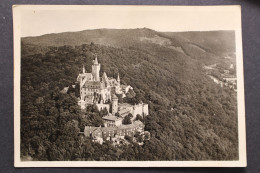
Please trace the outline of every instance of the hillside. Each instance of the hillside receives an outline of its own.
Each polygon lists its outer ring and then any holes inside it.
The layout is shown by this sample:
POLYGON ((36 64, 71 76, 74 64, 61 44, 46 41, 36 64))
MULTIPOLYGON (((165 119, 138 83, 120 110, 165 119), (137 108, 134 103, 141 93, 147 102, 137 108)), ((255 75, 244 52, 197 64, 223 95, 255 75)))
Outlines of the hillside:
POLYGON ((21 109, 21 135, 22 139, 21 151, 24 156, 29 155, 36 160, 234 160, 238 159, 237 115, 236 108, 236 92, 227 88, 222 88, 209 79, 202 69, 202 63, 224 62, 221 57, 199 45, 195 43, 187 43, 184 38, 177 37, 147 29, 125 30, 102 30, 94 30, 88 37, 82 37, 83 32, 86 36, 89 31, 73 33, 64 33, 31 38, 23 38, 22 43, 21 109), (93 143, 86 139, 83 143, 81 138, 77 135, 80 129, 86 125, 94 125, 98 126, 102 124, 100 117, 102 113, 97 112, 93 107, 86 114, 89 120, 82 119, 75 98, 73 94, 64 95, 59 93, 61 89, 74 83, 78 74, 82 68, 82 63, 90 72, 93 53, 97 54, 101 65, 101 71, 105 71, 108 76, 115 76, 119 71, 122 84, 129 84, 133 87, 136 94, 134 102, 142 101, 149 104, 150 115, 144 120, 146 129, 151 133, 151 140, 145 142, 143 146, 133 144, 116 148, 109 143, 101 145, 93 143), (187 48, 187 44, 194 45, 187 48), (98 44, 92 41, 99 40, 98 44), (73 35, 78 33, 78 38, 73 35), (104 42, 104 38, 110 41, 104 42), (67 44, 63 46, 55 44, 67 44), (58 38, 64 41, 57 41, 58 38))
POLYGON ((70 45, 72 46, 85 44, 89 44, 93 42, 97 44, 112 46, 117 47, 125 47, 130 46, 136 43, 137 42, 139 37, 147 37, 147 38, 155 36, 156 32, 152 30, 148 29, 132 29, 134 30, 128 29, 98 29, 94 30, 87 30, 76 32, 69 32, 54 34, 49 34, 36 37, 28 37, 21 39, 25 43, 32 43, 36 45, 43 46, 57 46, 70 45))
POLYGON ((210 57, 218 59, 223 59, 223 55, 224 56, 228 55, 235 59, 234 54, 235 50, 234 37, 234 31, 222 31, 188 32, 179 32, 175 33, 171 32, 159 32, 146 28, 141 28, 139 29, 105 29, 87 30, 76 32, 69 32, 54 34, 49 34, 36 37, 30 37, 22 38, 22 43, 31 47, 36 46, 46 47, 53 46, 62 46, 67 45, 74 46, 93 43, 108 46, 120 48, 138 47, 142 47, 142 45, 153 44, 166 47, 185 54, 190 56, 203 57, 207 56, 210 61, 210 57))
POLYGON ((235 52, 235 32, 233 31, 204 31, 200 32, 177 32, 173 33, 169 32, 165 34, 171 37, 178 37, 184 39, 188 42, 194 43, 199 46, 203 47, 204 49, 212 51, 214 53, 221 55, 233 55, 235 52))

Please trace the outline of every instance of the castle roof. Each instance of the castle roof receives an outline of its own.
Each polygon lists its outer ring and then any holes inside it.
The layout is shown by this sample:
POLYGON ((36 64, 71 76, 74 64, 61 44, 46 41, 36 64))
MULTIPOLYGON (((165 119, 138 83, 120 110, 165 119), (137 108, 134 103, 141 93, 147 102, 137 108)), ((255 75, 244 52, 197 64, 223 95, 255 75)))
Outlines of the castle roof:
POLYGON ((107 82, 108 78, 106 74, 106 72, 104 72, 102 78, 105 82, 106 80, 107 82))
POLYGON ((92 134, 96 134, 99 133, 99 135, 103 135, 100 133, 102 133, 102 129, 103 128, 99 127, 93 131, 92 134))
POLYGON ((104 116, 103 119, 106 120, 115 121, 119 119, 121 119, 116 116, 112 115, 106 115, 108 116, 104 116))
POLYGON ((112 96, 112 99, 118 99, 118 98, 114 93, 112 96))
POLYGON ((103 119, 113 121, 114 121, 119 117, 117 117, 113 115, 106 115, 108 116, 104 116, 103 119))
POLYGON ((88 78, 88 79, 92 78, 92 73, 83 73, 85 74, 81 73, 83 74, 79 74, 77 78, 77 82, 78 81, 82 80, 80 79, 83 78, 81 79, 88 78))
POLYGON ((96 55, 94 62, 94 64, 98 64, 97 56, 96 55))
POLYGON ((126 109, 122 109, 118 110, 118 114, 119 113, 121 117, 125 117, 126 116, 130 113, 131 113, 130 109, 124 108, 126 109))
POLYGON ((102 130, 102 132, 106 132, 113 131, 119 129, 116 127, 103 127, 102 130))
POLYGON ((89 126, 85 126, 84 131, 84 133, 91 133, 100 127, 89 126))
POLYGON ((119 109, 122 109, 131 108, 135 105, 132 105, 128 103, 121 103, 118 105, 119 109))
POLYGON ((124 88, 126 88, 130 85, 121 85, 122 90, 124 88))
POLYGON ((141 125, 144 126, 144 125, 141 121, 137 120, 138 121, 135 121, 131 124, 118 126, 110 127, 94 127, 86 126, 85 129, 85 133, 88 132, 98 134, 96 133, 112 132, 110 131, 124 130, 137 128, 141 125))
POLYGON ((84 73, 82 76, 84 77, 91 78, 92 74, 93 73, 84 73))
POLYGON ((131 129, 135 128, 135 125, 133 124, 126 124, 128 125, 124 125, 118 126, 119 131, 120 130, 127 129, 131 129))
POLYGON ((137 120, 132 123, 136 126, 143 125, 143 123, 139 120, 137 120))
POLYGON ((103 88, 103 83, 99 81, 86 81, 84 84, 84 86, 88 88, 92 88, 96 89, 103 88))

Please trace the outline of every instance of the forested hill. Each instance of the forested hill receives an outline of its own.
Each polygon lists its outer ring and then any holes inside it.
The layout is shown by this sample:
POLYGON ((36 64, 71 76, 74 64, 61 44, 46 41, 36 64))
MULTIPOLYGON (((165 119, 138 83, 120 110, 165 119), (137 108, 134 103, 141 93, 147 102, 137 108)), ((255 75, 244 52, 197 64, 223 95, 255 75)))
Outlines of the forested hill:
POLYGON ((176 37, 180 39, 182 39, 186 42, 189 42, 197 44, 197 45, 202 47, 205 49, 217 54, 222 55, 230 55, 232 56, 235 52, 236 47, 235 46, 235 32, 233 31, 203 31, 201 32, 197 31, 195 32, 170 32, 164 33, 167 35, 171 37, 176 37))
MULTIPOLYGON (((176 38, 162 35, 149 29, 140 29, 138 42, 135 36, 120 34, 116 37, 121 40, 127 38, 122 45, 115 41, 119 46, 108 45, 98 44, 92 40, 85 44, 81 44, 85 38, 73 38, 79 42, 73 45, 67 45, 59 46, 51 44, 57 42, 47 39, 45 44, 41 43, 44 36, 40 39, 30 38, 30 43, 27 39, 22 39, 21 100, 21 156, 29 155, 35 160, 234 160, 238 159, 237 115, 236 108, 236 92, 227 88, 222 88, 209 79, 202 69, 202 62, 210 63, 214 61, 222 62, 221 57, 205 49, 194 46, 190 48, 180 48, 182 42, 176 38), (74 83, 78 74, 82 69, 82 64, 85 64, 87 71, 90 71, 93 53, 98 55, 101 65, 101 71, 105 71, 108 76, 115 76, 119 71, 122 83, 133 86, 136 96, 134 102, 142 101, 149 104, 149 115, 144 121, 145 127, 151 134, 151 139, 140 146, 136 144, 125 145, 115 149, 109 142, 102 145, 93 143, 89 140, 82 141, 77 133, 86 125, 100 125, 102 114, 91 109, 86 116, 90 117, 87 121, 83 119, 76 102, 74 94, 62 94, 58 91, 74 83)), ((103 40, 99 35, 91 34, 97 40, 103 40)))
POLYGON ((121 48, 134 46, 137 47, 141 44, 156 44, 162 46, 168 47, 175 50, 182 52, 184 51, 187 55, 192 55, 201 56, 205 51, 212 56, 212 54, 220 56, 227 55, 233 56, 235 49, 235 36, 234 31, 215 31, 193 32, 159 32, 146 28, 142 28, 138 29, 105 29, 87 30, 76 32, 68 32, 53 34, 48 34, 40 36, 34 37, 28 37, 22 38, 22 43, 28 46, 35 46, 33 45, 44 47, 52 46, 56 46, 71 45, 71 46, 94 43, 97 44, 121 48))

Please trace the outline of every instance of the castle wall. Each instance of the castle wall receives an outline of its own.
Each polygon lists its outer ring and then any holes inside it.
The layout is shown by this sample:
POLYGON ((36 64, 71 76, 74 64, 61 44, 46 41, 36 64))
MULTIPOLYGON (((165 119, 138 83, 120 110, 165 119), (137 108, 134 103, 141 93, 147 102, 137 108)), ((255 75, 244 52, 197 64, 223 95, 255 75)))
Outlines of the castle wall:
POLYGON ((118 111, 121 117, 124 117, 127 116, 130 112, 132 115, 133 111, 133 106, 129 104, 119 104, 119 111, 118 111))
POLYGON ((122 119, 119 119, 115 121, 115 126, 121 126, 122 124, 122 119))
POLYGON ((140 103, 139 105, 135 105, 133 109, 133 114, 132 112, 133 116, 133 119, 135 119, 137 114, 140 114, 142 116, 143 111, 143 107, 140 103))
POLYGON ((148 104, 143 104, 143 112, 144 116, 147 116, 149 114, 148 109, 148 104))
POLYGON ((148 109, 148 104, 137 104, 139 105, 135 105, 133 109, 133 114, 132 112, 133 116, 133 119, 135 119, 137 114, 141 115, 142 117, 144 115, 145 116, 149 114, 148 109))

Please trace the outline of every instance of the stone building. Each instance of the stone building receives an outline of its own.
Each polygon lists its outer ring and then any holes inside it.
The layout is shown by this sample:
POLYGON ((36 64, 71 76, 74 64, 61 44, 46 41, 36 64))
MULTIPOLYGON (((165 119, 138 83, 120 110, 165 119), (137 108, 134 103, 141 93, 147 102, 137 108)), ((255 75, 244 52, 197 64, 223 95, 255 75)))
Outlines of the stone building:
POLYGON ((121 126, 122 124, 122 120, 124 120, 120 117, 115 116, 111 114, 106 116, 105 116, 102 118, 104 122, 104 126, 107 127, 121 126))
POLYGON ((137 120, 139 121, 134 121, 132 124, 116 126, 104 127, 94 127, 86 126, 84 130, 84 135, 91 138, 93 141, 98 142, 102 144, 104 140, 114 140, 119 138, 123 139, 126 135, 133 137, 137 131, 138 132, 142 134, 143 132, 144 134, 144 125, 141 121, 137 120))
POLYGON ((118 112, 122 118, 123 117, 127 116, 130 112, 133 116, 132 120, 134 120, 136 118, 137 114, 141 115, 143 117, 147 116, 149 114, 148 109, 148 104, 141 103, 134 105, 132 105, 127 103, 123 103, 118 105, 119 109, 118 112))

